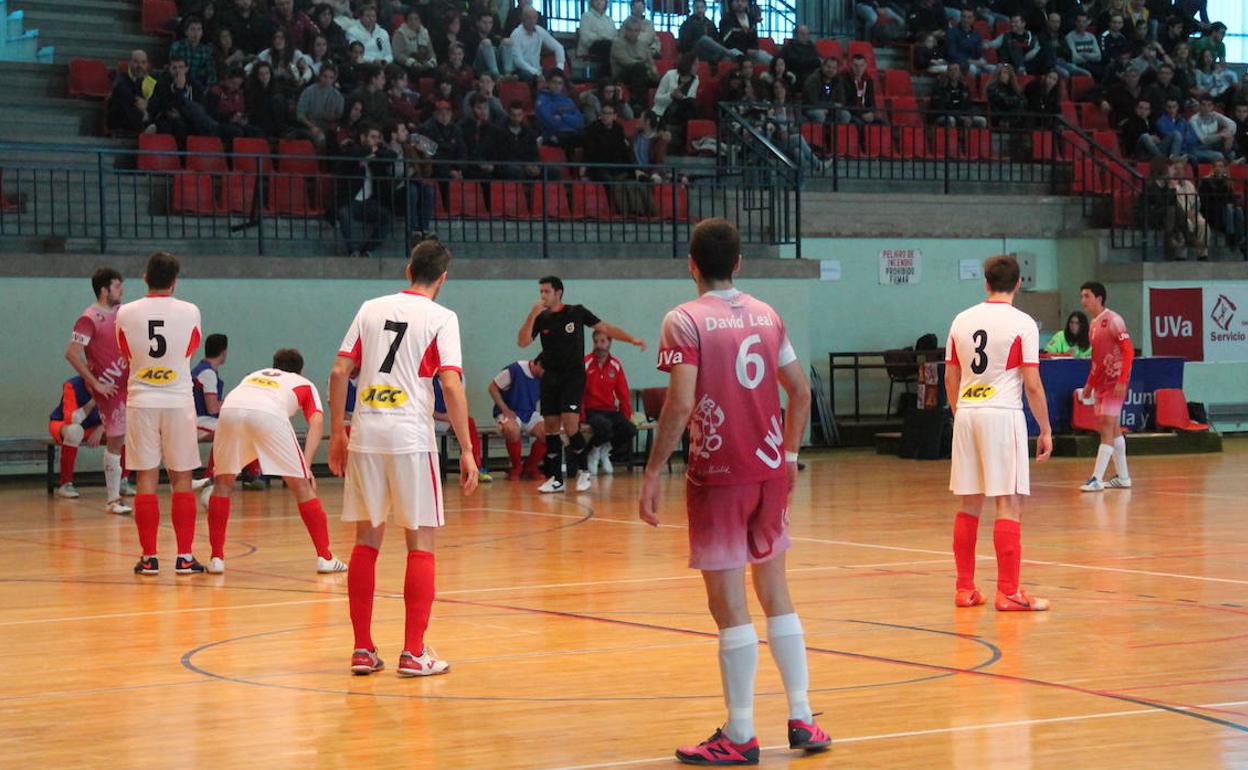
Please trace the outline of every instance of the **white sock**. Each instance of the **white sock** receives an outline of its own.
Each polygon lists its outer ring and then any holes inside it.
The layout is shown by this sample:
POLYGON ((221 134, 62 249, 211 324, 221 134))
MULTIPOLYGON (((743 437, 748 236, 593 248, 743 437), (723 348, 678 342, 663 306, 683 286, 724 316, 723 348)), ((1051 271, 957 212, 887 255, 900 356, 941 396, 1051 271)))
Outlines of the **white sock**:
POLYGON ((767 635, 772 656, 781 674, 789 704, 789 718, 809 723, 813 718, 808 698, 809 681, 807 659, 802 626, 796 612, 784 615, 769 617, 767 621, 767 635))
POLYGON ((103 457, 103 467, 109 502, 120 499, 120 493, 122 477, 121 456, 105 450, 103 457))
POLYGON ((721 629, 719 633, 719 659, 721 676, 728 712, 728 721, 723 731, 733 743, 743 743, 754 737, 753 710, 754 683, 758 660, 758 636, 752 624, 721 629))
POLYGON ((1116 473, 1119 478, 1126 480, 1130 478, 1127 463, 1125 436, 1118 436, 1113 443, 1113 461, 1116 473))
POLYGON ((1093 478, 1099 480, 1103 480, 1105 472, 1108 466, 1110 460, 1114 453, 1114 449, 1113 445, 1101 443, 1099 446, 1093 474, 1093 478))

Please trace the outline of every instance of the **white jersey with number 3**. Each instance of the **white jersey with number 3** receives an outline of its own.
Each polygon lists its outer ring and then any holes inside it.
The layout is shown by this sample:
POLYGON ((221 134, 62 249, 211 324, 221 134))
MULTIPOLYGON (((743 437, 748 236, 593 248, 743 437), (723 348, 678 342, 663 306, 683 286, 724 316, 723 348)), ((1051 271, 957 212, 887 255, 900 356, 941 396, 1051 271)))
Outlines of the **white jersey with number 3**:
POLYGON ((408 290, 365 302, 358 311, 339 349, 338 355, 351 358, 358 368, 358 388, 349 447, 354 452, 381 454, 401 454, 438 451, 433 415, 434 398, 432 378, 444 371, 463 371, 458 319, 455 313, 421 294, 408 290))
POLYGON ((116 314, 116 333, 121 354, 129 360, 128 399, 129 406, 143 408, 175 408, 194 404, 190 361, 201 342, 201 318, 199 308, 191 303, 166 295, 149 295, 138 300, 121 306, 116 314))
MULTIPOLYGON (((986 301, 963 311, 953 321, 946 346, 946 364, 959 366, 961 374, 957 407, 961 409, 986 407, 1021 410, 1023 393, 1021 367, 1039 365, 1039 328, 1033 318, 1006 302, 986 301)), ((947 368, 947 377, 952 370, 947 368)))

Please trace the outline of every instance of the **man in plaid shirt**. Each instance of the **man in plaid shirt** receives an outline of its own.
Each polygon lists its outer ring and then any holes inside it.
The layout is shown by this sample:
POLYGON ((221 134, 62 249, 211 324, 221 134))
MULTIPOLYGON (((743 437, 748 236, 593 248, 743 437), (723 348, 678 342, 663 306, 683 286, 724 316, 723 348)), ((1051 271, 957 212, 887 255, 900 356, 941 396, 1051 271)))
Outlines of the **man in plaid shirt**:
POLYGON ((170 49, 170 59, 181 58, 188 63, 188 80, 195 86, 205 91, 217 82, 216 62, 212 46, 203 42, 203 21, 197 16, 189 14, 184 23, 184 38, 173 43, 170 49))

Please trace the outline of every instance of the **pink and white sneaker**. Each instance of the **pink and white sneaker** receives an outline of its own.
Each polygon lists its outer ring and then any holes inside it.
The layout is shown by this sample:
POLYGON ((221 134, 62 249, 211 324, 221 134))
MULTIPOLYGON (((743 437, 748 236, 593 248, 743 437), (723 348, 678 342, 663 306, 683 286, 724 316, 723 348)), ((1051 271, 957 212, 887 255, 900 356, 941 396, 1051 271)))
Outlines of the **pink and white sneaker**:
POLYGON ((361 676, 366 676, 384 669, 384 663, 377 654, 375 650, 361 649, 356 649, 353 653, 351 661, 351 670, 354 675, 361 676))
POLYGON ((686 764, 716 766, 758 765, 760 753, 757 737, 752 737, 748 742, 740 744, 734 743, 724 734, 721 727, 710 738, 695 746, 683 747, 676 750, 675 755, 679 761, 686 764))
POLYGON ((443 674, 449 671, 449 662, 439 659, 430 646, 426 644, 420 656, 415 655, 409 651, 405 650, 400 655, 397 672, 400 677, 430 676, 443 674))
POLYGON ((807 722, 795 719, 788 720, 788 734, 790 749, 795 750, 801 750, 812 753, 826 750, 832 743, 830 736, 821 728, 817 725, 812 716, 811 721, 807 722))

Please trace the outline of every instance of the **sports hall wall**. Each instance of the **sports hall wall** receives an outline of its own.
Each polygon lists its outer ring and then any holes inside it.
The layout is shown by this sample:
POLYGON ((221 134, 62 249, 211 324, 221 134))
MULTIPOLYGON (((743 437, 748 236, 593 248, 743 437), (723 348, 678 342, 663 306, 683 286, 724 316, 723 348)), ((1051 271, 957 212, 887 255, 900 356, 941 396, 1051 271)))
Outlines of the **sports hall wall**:
MULTIPOLYGON (((1050 240, 954 239, 810 239, 802 245, 806 260, 840 260, 840 280, 826 281, 814 277, 740 280, 741 287, 778 307, 786 319, 796 350, 826 376, 828 351, 873 350, 909 345, 929 330, 942 338, 953 315, 982 296, 981 282, 959 278, 959 262, 1004 251, 1031 254, 1036 265, 1036 291, 1060 291, 1062 315, 1078 307, 1078 284, 1096 274, 1096 241, 1079 238, 1050 240), (922 273, 917 285, 888 286, 879 283, 879 251, 912 247, 922 252, 922 273)), ((206 333, 223 332, 230 336, 230 358, 223 372, 227 383, 269 363, 271 352, 279 346, 298 346, 307 361, 306 375, 323 384, 342 335, 360 301, 401 287, 401 261, 385 262, 394 279, 252 279, 195 277, 213 272, 213 260, 189 258, 177 293, 201 307, 206 333)), ((5 331, 4 368, 0 372, 0 436, 41 436, 46 429, 46 416, 70 370, 62 355, 73 319, 92 300, 87 277, 97 262, 83 263, 80 277, 6 278, 0 281, 0 320, 5 331)), ((472 411, 479 420, 489 419, 488 380, 501 366, 525 354, 515 346, 515 331, 535 299, 540 268, 527 278, 455 280, 454 272, 440 299, 460 314, 472 411)), ((667 278, 569 278, 567 300, 585 304, 601 316, 654 343, 664 311, 693 295, 692 282, 669 269, 667 278)), ((1217 399, 1205 391, 1247 381, 1242 365, 1193 364, 1188 393, 1194 399, 1217 399)), ((1136 284, 1110 288, 1112 305, 1122 311, 1141 345, 1147 338, 1143 325, 1145 289, 1136 284)), ((653 367, 653 355, 618 343, 614 352, 623 360, 634 388, 664 384, 664 379, 653 367)), ((863 410, 881 412, 888 384, 882 375, 864 377, 863 410)), ((144 291, 136 269, 127 269, 126 299, 134 299, 144 291)), ((847 408, 848 378, 837 379, 842 409, 847 408)))

